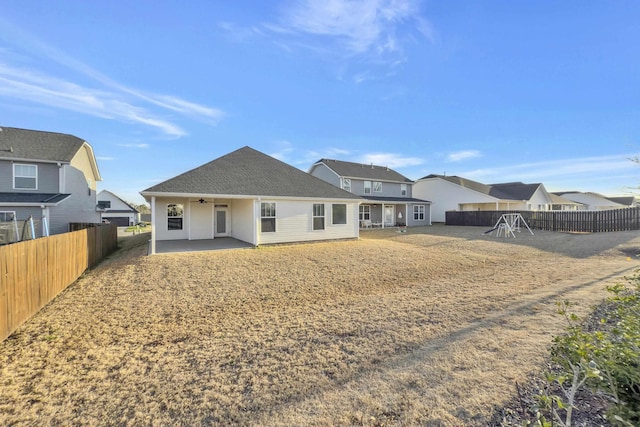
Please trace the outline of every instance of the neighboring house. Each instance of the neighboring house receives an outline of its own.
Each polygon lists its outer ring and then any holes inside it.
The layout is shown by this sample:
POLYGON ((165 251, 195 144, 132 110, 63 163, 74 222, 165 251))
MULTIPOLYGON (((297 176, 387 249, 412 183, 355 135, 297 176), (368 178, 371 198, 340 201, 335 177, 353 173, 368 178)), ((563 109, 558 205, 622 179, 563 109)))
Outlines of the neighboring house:
POLYGON ((583 205, 552 193, 549 193, 551 199, 551 203, 550 210, 557 211, 571 211, 580 210, 583 205))
POLYGON ((321 159, 310 167, 309 174, 363 198, 359 208, 359 221, 362 228, 374 226, 386 227, 400 225, 412 226, 431 225, 431 219, 430 201, 422 198, 415 198, 413 192, 414 182, 397 172, 385 166, 370 165, 330 159, 321 159))
POLYGON ((42 225, 42 218, 46 218, 49 234, 55 234, 69 231, 69 223, 76 222, 100 223, 100 215, 96 210, 96 182, 101 180, 96 160, 91 145, 85 141, 72 135, 51 132, 2 127, 0 131, 0 221, 16 219, 22 221, 31 217, 38 222, 36 235, 41 236, 47 232, 42 225))
POLYGON ((102 190, 97 194, 97 208, 101 215, 101 220, 104 222, 108 221, 119 226, 127 226, 134 225, 140 222, 140 214, 137 209, 110 191, 102 190))
POLYGON ((629 207, 628 205, 614 201, 600 194, 592 192, 586 192, 571 191, 567 192, 555 192, 553 193, 564 198, 580 204, 579 210, 602 210, 619 209, 629 207))
POLYGON ((607 199, 611 201, 622 205, 626 207, 632 207, 634 208, 639 206, 638 202, 638 198, 635 196, 621 196, 617 197, 607 197, 607 199))
POLYGON ((431 174, 420 179, 415 183, 413 193, 415 197, 431 200, 432 222, 446 222, 446 211, 510 210, 548 210, 553 202, 551 196, 545 189, 543 183, 529 184, 516 182, 488 185, 460 177, 431 174))
POLYGON ((358 218, 358 205, 361 199, 287 164, 249 147, 244 147, 208 163, 151 187, 140 192, 151 205, 152 223, 151 253, 155 253, 155 240, 180 240, 213 239, 227 236, 255 245, 333 239, 349 239, 359 237, 358 218))

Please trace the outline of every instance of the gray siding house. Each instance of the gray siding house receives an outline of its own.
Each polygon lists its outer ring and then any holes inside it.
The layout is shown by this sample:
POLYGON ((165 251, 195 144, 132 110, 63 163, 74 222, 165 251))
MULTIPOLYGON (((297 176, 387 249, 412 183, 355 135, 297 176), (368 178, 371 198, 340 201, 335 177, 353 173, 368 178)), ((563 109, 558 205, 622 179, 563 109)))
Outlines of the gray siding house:
POLYGON ((401 174, 385 166, 369 165, 330 159, 322 159, 312 165, 308 173, 346 191, 359 196, 363 199, 359 207, 359 222, 361 228, 400 226, 412 226, 431 225, 430 201, 413 197, 413 188, 414 182, 401 174))
POLYGON ((151 205, 152 225, 151 254, 156 253, 156 241, 177 240, 206 240, 222 238, 232 238, 254 246, 279 243, 359 238, 358 209, 359 197, 335 187, 296 168, 249 147, 244 147, 147 189, 140 193, 151 205))
POLYGON ((70 222, 83 222, 96 223, 100 222, 100 215, 96 208, 96 184, 101 178, 92 147, 85 141, 72 135, 59 133, 4 127, 0 127, 0 222, 24 221, 32 217, 36 225, 36 236, 68 232, 70 222))

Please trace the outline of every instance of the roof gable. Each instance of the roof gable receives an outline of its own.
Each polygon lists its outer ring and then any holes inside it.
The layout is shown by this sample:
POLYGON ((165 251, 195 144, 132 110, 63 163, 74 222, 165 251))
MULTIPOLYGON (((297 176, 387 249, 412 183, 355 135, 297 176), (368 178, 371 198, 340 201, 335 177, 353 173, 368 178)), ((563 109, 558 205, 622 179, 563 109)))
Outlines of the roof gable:
POLYGON ((0 127, 0 158, 20 160, 26 160, 69 163, 80 149, 86 142, 72 135, 59 133, 23 129, 7 127, 0 127))
POLYGON ((521 200, 530 200, 541 185, 540 183, 529 184, 525 184, 521 182, 512 182, 510 183, 492 184, 490 194, 500 199, 521 200))
POLYGON ((141 194, 150 193, 178 193, 212 195, 244 195, 259 196, 358 199, 360 198, 296 168, 247 146, 144 190, 141 194))
POLYGON ((399 173, 385 166, 369 165, 358 163, 337 160, 329 159, 322 159, 315 163, 317 164, 322 163, 341 177, 356 178, 371 180, 412 183, 413 181, 399 173))

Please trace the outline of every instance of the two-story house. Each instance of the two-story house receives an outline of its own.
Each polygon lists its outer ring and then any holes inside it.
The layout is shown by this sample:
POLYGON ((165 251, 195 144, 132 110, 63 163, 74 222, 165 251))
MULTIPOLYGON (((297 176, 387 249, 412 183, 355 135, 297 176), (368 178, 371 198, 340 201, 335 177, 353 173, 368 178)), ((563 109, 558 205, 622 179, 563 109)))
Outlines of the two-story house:
POLYGON ((414 182, 401 174, 385 166, 370 165, 330 159, 322 159, 312 165, 308 173, 336 186, 359 196, 363 199, 359 207, 359 219, 361 228, 375 227, 431 225, 430 201, 413 197, 413 186, 414 182))
POLYGON ((85 141, 72 135, 7 127, 0 127, 0 222, 24 221, 31 218, 36 220, 36 237, 48 234, 56 234, 69 231, 69 223, 74 222, 100 223, 100 214, 96 209, 96 184, 101 178, 92 147, 85 141))

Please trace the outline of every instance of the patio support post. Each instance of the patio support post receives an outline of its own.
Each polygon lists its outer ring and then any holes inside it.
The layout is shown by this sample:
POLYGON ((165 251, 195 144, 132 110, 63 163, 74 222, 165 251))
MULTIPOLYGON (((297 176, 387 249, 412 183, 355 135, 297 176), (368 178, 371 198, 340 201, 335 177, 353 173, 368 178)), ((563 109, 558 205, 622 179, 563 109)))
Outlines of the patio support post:
POLYGON ((156 197, 152 195, 151 200, 151 253, 153 256, 156 252, 156 197))
POLYGON ((385 205, 383 202, 381 205, 381 228, 385 229, 385 205))

